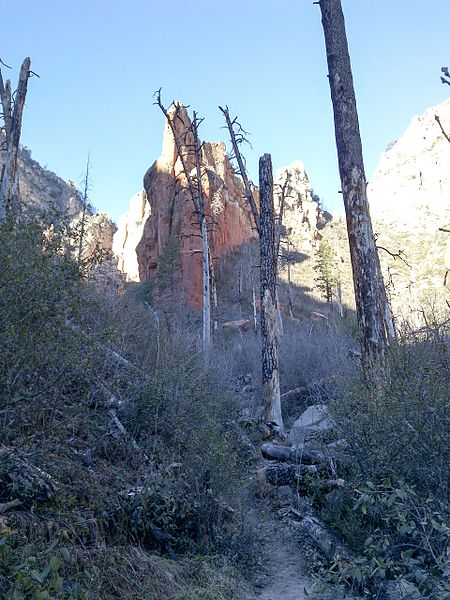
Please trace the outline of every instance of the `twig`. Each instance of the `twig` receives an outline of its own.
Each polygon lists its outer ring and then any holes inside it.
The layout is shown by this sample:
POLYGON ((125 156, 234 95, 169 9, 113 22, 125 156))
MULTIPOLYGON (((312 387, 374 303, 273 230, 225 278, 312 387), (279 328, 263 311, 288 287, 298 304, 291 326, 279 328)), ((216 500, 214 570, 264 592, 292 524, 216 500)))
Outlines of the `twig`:
MULTIPOLYGON (((0 506, 0 514, 2 514, 12 509, 22 505, 22 501, 17 498, 5 503, 1 503, 0 506)), ((0 61, 1 63, 1 58, 0 61)))
POLYGON ((404 257, 404 253, 401 249, 396 253, 393 252, 382 246, 378 245, 376 245, 377 250, 382 250, 389 254, 394 260, 399 259, 406 265, 410 268, 411 268, 411 266, 404 257))
MULTIPOLYGON (((446 132, 444 129, 442 124, 438 115, 435 115, 435 119, 439 125, 442 133, 449 143, 450 143, 450 137, 446 132)), ((450 83, 449 84, 450 86, 450 83)))

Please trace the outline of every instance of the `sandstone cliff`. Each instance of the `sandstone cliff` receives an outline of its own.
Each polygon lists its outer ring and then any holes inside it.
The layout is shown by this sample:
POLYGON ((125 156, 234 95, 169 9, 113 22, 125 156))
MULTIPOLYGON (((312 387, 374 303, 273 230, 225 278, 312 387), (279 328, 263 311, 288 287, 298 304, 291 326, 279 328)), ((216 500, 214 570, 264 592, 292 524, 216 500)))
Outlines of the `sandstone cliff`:
MULTIPOLYGON (((148 170, 144 178, 145 193, 140 193, 131 200, 129 213, 119 220, 119 228, 114 240, 114 249, 118 259, 118 267, 125 273, 128 280, 146 281, 155 275, 161 253, 172 236, 179 241, 181 260, 181 278, 183 291, 190 306, 199 308, 202 302, 201 277, 201 241, 191 199, 188 192, 186 180, 170 129, 166 124, 163 139, 162 154, 148 170)), ((205 205, 209 226, 211 254, 215 262, 232 248, 244 243, 254 235, 249 212, 243 200, 243 187, 240 180, 235 174, 227 155, 224 143, 205 142, 202 147, 202 163, 203 171, 202 186, 205 197, 205 205)), ((190 121, 186 109, 182 108, 175 123, 178 136, 183 140, 183 149, 189 169, 195 169, 194 158, 190 149, 192 141, 189 131, 190 121)))
POLYGON ((378 234, 377 244, 395 253, 401 250, 407 263, 398 258, 394 259, 381 249, 380 254, 386 281, 390 282, 389 289, 396 311, 419 323, 423 310, 429 315, 431 310, 445 309, 446 292, 444 285, 444 275, 450 264, 446 264, 445 254, 449 252, 449 242, 450 234, 440 231, 440 227, 450 229, 450 145, 434 116, 438 115, 445 131, 450 133, 450 99, 429 109, 423 115, 414 117, 404 134, 385 151, 368 187, 370 207, 374 223, 374 229, 378 234))
MULTIPOLYGON (((201 243, 198 226, 187 187, 187 183, 170 129, 166 123, 161 155, 144 175, 144 190, 132 198, 128 213, 119 219, 118 230, 114 239, 114 251, 118 260, 118 266, 128 281, 146 281, 155 275, 161 254, 169 240, 174 237, 179 241, 181 260, 181 273, 182 289, 190 306, 199 308, 202 302, 201 277, 201 243)), ((211 252, 215 265, 231 250, 245 243, 255 236, 250 213, 245 201, 242 182, 235 172, 226 152, 226 145, 222 142, 205 142, 202 147, 203 189, 208 217, 211 252)), ((320 209, 312 192, 303 163, 297 161, 279 171, 275 178, 275 204, 278 205, 281 186, 288 176, 285 205, 284 230, 289 236, 294 249, 311 250, 319 236, 318 231, 331 216, 320 209)), ((182 108, 176 121, 177 134, 183 141, 183 151, 186 156, 189 170, 195 170, 194 157, 191 150, 192 138, 189 132, 190 121, 186 109, 182 108)))

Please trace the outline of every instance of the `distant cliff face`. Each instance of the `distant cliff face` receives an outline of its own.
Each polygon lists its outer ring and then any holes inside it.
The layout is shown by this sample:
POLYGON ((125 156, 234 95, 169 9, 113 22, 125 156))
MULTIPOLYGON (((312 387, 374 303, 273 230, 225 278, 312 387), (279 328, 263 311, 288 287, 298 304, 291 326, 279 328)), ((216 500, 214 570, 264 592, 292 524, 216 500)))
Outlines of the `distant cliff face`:
POLYGON ((414 117, 406 131, 383 155, 368 187, 370 206, 375 231, 378 235, 377 244, 395 253, 401 250, 407 263, 398 258, 394 259, 381 249, 380 254, 386 280, 392 280, 390 291, 395 306, 408 309, 411 314, 419 317, 423 309, 429 311, 431 302, 444 307, 446 292, 444 285, 445 271, 450 267, 445 258, 450 252, 450 234, 440 231, 440 227, 450 229, 450 145, 434 116, 438 116, 445 131, 450 133, 450 99, 429 109, 423 115, 414 117))
MULTIPOLYGON (((30 149, 21 147, 18 158, 18 171, 21 205, 22 211, 30 215, 41 213, 45 213, 56 218, 76 216, 82 209, 82 200, 74 184, 66 182, 54 173, 44 168, 36 161, 32 159, 30 149)), ((0 151, 0 172, 4 163, 4 153, 0 151)), ((0 133, 0 143, 5 138, 0 133)))
POLYGON ((285 197, 284 205, 283 224, 284 231, 296 250, 303 252, 311 252, 320 238, 320 231, 332 217, 329 213, 321 209, 315 197, 313 197, 310 182, 303 162, 298 160, 278 170, 274 179, 274 196, 276 212, 278 211, 282 193, 285 197))
MULTIPOLYGON (((179 240, 181 263, 182 288, 191 307, 199 308, 202 302, 201 245, 198 226, 186 180, 170 128, 166 125, 163 137, 162 154, 148 170, 144 178, 145 192, 140 192, 131 200, 129 212, 120 219, 114 241, 114 251, 118 259, 119 268, 129 281, 145 281, 155 275, 160 257, 169 239, 174 236, 179 240)), ((208 218, 211 253, 215 264, 232 249, 245 243, 255 236, 251 215, 244 198, 244 189, 240 178, 235 173, 223 142, 205 142, 202 147, 202 186, 208 218)), ((308 179, 302 163, 296 162, 277 173, 274 189, 276 206, 279 187, 276 182, 283 183, 288 172, 289 178, 286 196, 284 224, 302 247, 310 247, 318 237, 317 228, 321 226, 324 215, 312 197, 308 179)), ((177 135, 183 138, 184 150, 189 171, 194 173, 195 167, 194 157, 190 148, 192 141, 190 134, 183 136, 191 123, 186 110, 182 108, 176 121, 177 135)))
MULTIPOLYGON (((18 157, 18 166, 21 212, 25 217, 41 216, 49 224, 65 223, 68 229, 75 233, 80 230, 83 207, 83 201, 78 191, 73 183, 65 181, 54 173, 44 168, 36 161, 31 158, 31 152, 26 148, 21 148, 18 157)), ((106 214, 95 214, 93 208, 88 206, 85 214, 84 237, 82 249, 82 257, 86 259, 95 256, 106 260, 112 256, 112 247, 113 235, 116 229, 114 225, 106 214)), ((4 162, 4 153, 0 152, 0 173, 4 162)), ((76 254, 78 247, 78 242, 75 238, 71 240, 76 254)))

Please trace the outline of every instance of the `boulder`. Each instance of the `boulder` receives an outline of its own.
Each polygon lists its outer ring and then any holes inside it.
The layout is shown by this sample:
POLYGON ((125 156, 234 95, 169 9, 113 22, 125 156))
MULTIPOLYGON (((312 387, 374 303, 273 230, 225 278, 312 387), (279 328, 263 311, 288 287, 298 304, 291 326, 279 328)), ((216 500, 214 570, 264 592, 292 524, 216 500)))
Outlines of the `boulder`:
POLYGON ((289 435, 289 440, 292 444, 297 445, 301 444, 309 438, 319 437, 331 431, 335 425, 329 414, 328 407, 325 405, 317 404, 309 406, 300 417, 294 422, 289 435))
POLYGON ((253 325, 251 321, 246 319, 240 319, 238 320, 234 320, 226 322, 222 325, 223 329, 236 330, 247 331, 251 329, 253 325))

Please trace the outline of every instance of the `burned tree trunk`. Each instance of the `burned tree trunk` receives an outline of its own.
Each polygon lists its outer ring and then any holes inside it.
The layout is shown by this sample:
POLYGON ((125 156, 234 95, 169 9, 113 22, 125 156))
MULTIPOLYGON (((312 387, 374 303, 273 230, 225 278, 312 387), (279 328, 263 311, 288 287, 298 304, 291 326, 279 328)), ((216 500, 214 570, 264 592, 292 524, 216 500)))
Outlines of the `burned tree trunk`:
POLYGON ((279 345, 277 321, 277 296, 276 289, 277 267, 277 250, 273 196, 273 181, 271 157, 267 153, 260 158, 259 167, 260 201, 260 213, 259 218, 261 277, 260 291, 261 295, 261 331, 262 353, 262 379, 264 402, 264 420, 275 423, 282 433, 283 427, 281 408, 279 370, 279 345))
MULTIPOLYGON (((230 135, 234 153, 244 185, 246 200, 251 210, 260 241, 260 286, 261 308, 261 341, 262 363, 262 389, 264 401, 264 419, 277 426, 271 429, 283 433, 283 423, 281 410, 279 368, 279 337, 282 331, 281 314, 278 322, 277 274, 279 243, 279 237, 276 228, 273 194, 273 178, 271 157, 267 154, 260 158, 259 169, 260 197, 260 208, 259 213, 239 148, 239 144, 245 141, 245 132, 235 118, 231 120, 228 108, 219 107, 225 118, 230 135), (238 130, 238 135, 235 131, 236 126, 238 130)), ((257 327, 255 293, 253 288, 253 304, 255 332, 257 327)), ((281 227, 282 212, 283 206, 278 219, 278 231, 281 227)))
POLYGON ((335 130, 340 175, 346 216, 353 275, 358 322, 361 340, 364 374, 371 380, 383 365, 386 351, 386 337, 381 289, 384 285, 377 255, 368 205, 362 147, 348 45, 346 35, 344 18, 340 0, 320 0, 329 74, 329 81, 334 112, 335 130))
POLYGON ((23 113, 27 90, 28 80, 30 76, 30 66, 31 62, 28 56, 23 62, 20 72, 17 90, 13 96, 11 94, 11 85, 8 79, 4 85, 0 69, 0 95, 2 104, 4 120, 4 126, 6 138, 6 157, 0 184, 0 223, 6 220, 8 216, 15 220, 19 209, 19 200, 17 170, 17 162, 20 140, 23 113))

